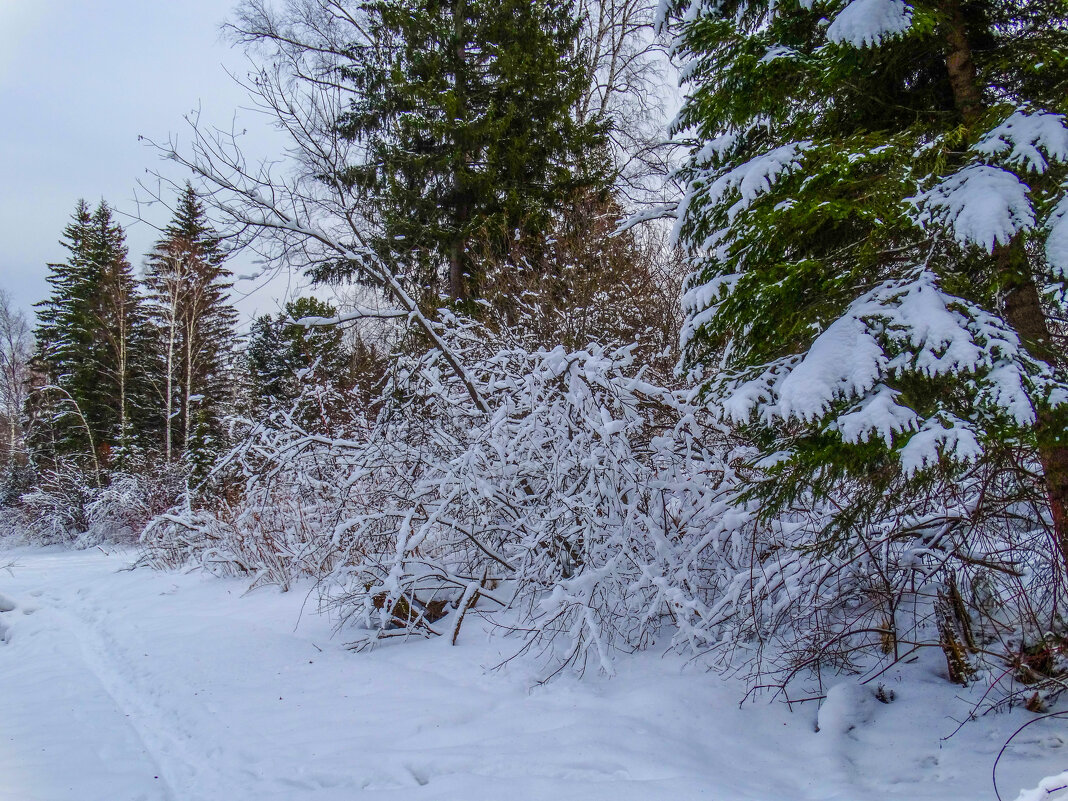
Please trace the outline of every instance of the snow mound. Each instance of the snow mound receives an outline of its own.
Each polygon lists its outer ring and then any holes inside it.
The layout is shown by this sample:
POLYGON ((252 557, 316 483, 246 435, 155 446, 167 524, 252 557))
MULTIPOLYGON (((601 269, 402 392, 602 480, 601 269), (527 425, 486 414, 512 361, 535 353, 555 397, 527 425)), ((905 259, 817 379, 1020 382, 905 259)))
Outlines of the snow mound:
POLYGON ((912 17, 912 8, 901 0, 853 0, 837 15, 827 30, 827 37, 829 41, 840 45, 844 44, 856 47, 876 46, 886 39, 901 35, 911 27, 912 17))
POLYGON ((876 699, 869 688, 854 681, 846 681, 830 687, 818 712, 817 721, 818 731, 830 734, 845 734, 862 725, 870 722, 874 716, 876 699))

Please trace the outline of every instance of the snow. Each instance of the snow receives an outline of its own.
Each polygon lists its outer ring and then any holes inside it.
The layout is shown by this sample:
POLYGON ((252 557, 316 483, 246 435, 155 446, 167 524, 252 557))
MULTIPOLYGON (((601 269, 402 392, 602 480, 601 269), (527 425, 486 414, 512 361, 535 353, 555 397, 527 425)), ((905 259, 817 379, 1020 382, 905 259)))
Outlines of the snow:
POLYGON ((796 58, 798 55, 797 51, 785 45, 775 45, 768 48, 764 56, 760 59, 759 63, 764 64, 770 63, 783 58, 796 58))
POLYGON ((817 724, 820 731, 828 734, 843 735, 872 720, 875 711, 874 706, 876 702, 872 689, 855 681, 848 680, 837 683, 829 689, 817 715, 817 724))
POLYGON ((911 430, 917 425, 917 415, 913 410, 897 402, 901 393, 882 384, 875 386, 859 404, 837 417, 829 427, 840 432, 844 440, 851 443, 868 442, 874 435, 882 439, 888 447, 892 446, 894 435, 900 432, 911 430))
MULTIPOLYGON (((961 801, 991 797, 990 767, 1004 741, 1031 715, 1021 710, 983 718, 942 743, 965 713, 944 679, 938 675, 940 656, 883 674, 893 702, 876 701, 874 687, 846 680, 831 687, 823 704, 738 703, 742 685, 698 669, 685 669, 687 659, 653 652, 619 661, 616 678, 566 678, 538 687, 534 669, 521 657, 493 670, 511 652, 509 639, 489 636, 472 615, 455 648, 445 639, 411 641, 358 654, 347 651, 304 588, 284 593, 268 587, 248 594, 246 583, 199 574, 124 570, 133 553, 20 549, 0 554, 0 563, 16 562, 0 579, 6 609, 0 616, 8 635, 0 645, 0 797, 5 801, 318 801, 361 799, 624 801, 709 798, 721 801, 961 801)), ((1014 740, 998 767, 998 785, 1005 798, 1064 767, 1066 740, 1055 723, 1035 725, 1014 740)))
POLYGON ((1058 162, 1068 161, 1068 129, 1063 115, 1046 112, 1031 112, 1026 109, 1018 109, 1003 122, 986 134, 973 149, 989 157, 998 157, 1007 165, 1020 166, 1029 171, 1043 174, 1049 167, 1048 159, 1058 162))
POLYGON ((1021 792, 1015 801, 1068 801, 1068 770, 1057 775, 1045 778, 1033 789, 1021 792))
POLYGON ((829 41, 840 45, 844 44, 856 47, 876 46, 886 39, 901 35, 911 27, 912 17, 912 8, 901 0, 852 0, 833 20, 827 30, 827 37, 829 41))
POLYGON ((906 475, 912 475, 929 466, 934 466, 938 461, 940 455, 950 456, 955 460, 962 463, 978 460, 984 452, 974 428, 958 418, 953 417, 947 426, 946 421, 935 418, 926 421, 920 430, 916 432, 900 450, 901 465, 906 475))
MULTIPOLYGON (((983 452, 973 427, 941 411, 925 420, 900 400, 900 393, 886 385, 887 377, 913 372, 930 378, 950 374, 965 374, 979 404, 995 406, 1021 426, 1033 425, 1036 415, 1030 399, 1028 371, 1035 368, 1021 348, 1019 339, 1002 321, 962 298, 943 292, 934 273, 924 270, 911 279, 886 282, 862 296, 815 338, 807 352, 760 366, 759 372, 722 378, 719 409, 724 418, 741 423, 755 415, 771 425, 778 419, 820 420, 838 400, 853 401, 827 425, 850 443, 866 442, 875 437, 893 446, 895 437, 915 430, 901 450, 902 463, 909 474, 947 455, 961 462, 971 462, 983 452)), ((701 291, 694 289, 690 297, 701 300, 701 291)))
POLYGON ((862 394, 872 388, 886 368, 883 350, 871 335, 860 314, 850 314, 835 320, 813 343, 800 365, 783 380, 779 388, 780 404, 783 416, 795 416, 805 420, 811 420, 822 415, 837 396, 862 394))
POLYGON ((728 217, 732 220, 742 211, 749 207, 757 198, 769 191, 780 177, 802 167, 799 160, 803 152, 811 146, 810 141, 791 143, 777 147, 730 170, 717 178, 708 189, 706 201, 709 205, 714 205, 722 201, 729 192, 736 191, 740 198, 728 211, 728 217))
POLYGON ((1053 269, 1055 275, 1063 279, 1068 279, 1068 194, 1060 200, 1053 212, 1047 225, 1048 231, 1045 248, 1047 260, 1053 269))
MULTIPOLYGON (((989 367, 1008 371, 996 373, 998 396, 1002 406, 1011 406, 1019 422, 1025 424, 1034 419, 1029 405, 1022 409, 1015 405, 1019 398, 1027 399, 1022 377, 1006 359, 1019 351, 1019 340, 993 317, 955 297, 942 292, 933 273, 924 271, 911 281, 887 282, 854 302, 845 315, 834 321, 814 342, 799 366, 780 382, 779 392, 782 415, 811 420, 821 416, 836 397, 866 394, 878 389, 877 381, 889 373, 914 370, 930 377, 972 371, 989 367), (880 340, 884 337, 897 343, 904 351, 891 359, 880 340)), ((894 399, 887 396, 878 408, 883 408, 894 399)), ((874 397, 886 395, 880 389, 874 397)), ((908 426, 892 426, 895 431, 908 426)))
POLYGON ((931 189, 911 199, 920 210, 918 221, 925 226, 931 223, 944 223, 961 246, 976 245, 991 253, 997 245, 1008 244, 1018 233, 1033 228, 1035 223, 1034 211, 1029 198, 1029 187, 1011 172, 990 165, 972 164, 949 176, 931 189))

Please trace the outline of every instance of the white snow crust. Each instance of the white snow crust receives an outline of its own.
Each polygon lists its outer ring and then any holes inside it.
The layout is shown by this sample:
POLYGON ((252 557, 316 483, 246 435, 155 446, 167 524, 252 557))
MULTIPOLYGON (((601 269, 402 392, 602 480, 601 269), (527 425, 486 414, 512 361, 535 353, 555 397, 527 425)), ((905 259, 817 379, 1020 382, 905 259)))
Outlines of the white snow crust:
POLYGON ((1068 161, 1068 129, 1063 115, 1046 112, 1031 112, 1025 109, 1018 109, 1007 119, 989 132, 975 145, 974 150, 989 157, 996 157, 1006 164, 1021 167, 1030 172, 1043 173, 1049 168, 1049 160, 1059 162, 1068 161))
POLYGON ((836 44, 857 47, 876 46, 886 39, 901 35, 911 27, 912 17, 912 7, 901 0, 853 0, 837 14, 827 29, 826 33, 828 40, 836 44))
POLYGON ((986 164, 972 164, 949 176, 931 189, 911 199, 920 210, 918 220, 921 225, 936 223, 945 224, 956 241, 963 246, 976 245, 991 253, 997 244, 1007 244, 1019 232, 1032 229, 1035 223, 1035 213, 1029 197, 1030 188, 1011 172, 986 164))

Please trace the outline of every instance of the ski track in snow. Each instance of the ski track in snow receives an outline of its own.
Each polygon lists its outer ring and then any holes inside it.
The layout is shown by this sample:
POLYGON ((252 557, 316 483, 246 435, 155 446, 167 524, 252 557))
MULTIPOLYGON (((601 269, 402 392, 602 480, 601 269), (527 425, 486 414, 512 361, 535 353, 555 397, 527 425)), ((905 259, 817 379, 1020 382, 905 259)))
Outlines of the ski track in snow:
MULTIPOLYGON (((245 595, 242 582, 197 575, 122 570, 130 554, 18 549, 12 574, 0 573, 0 801, 338 801, 356 798, 475 801, 626 801, 706 799, 717 801, 950 801, 992 798, 988 768, 1005 738, 1027 717, 1007 714, 940 745, 937 737, 952 731, 944 684, 936 677, 899 685, 900 702, 862 704, 864 713, 851 720, 851 702, 821 716, 825 731, 815 733, 816 705, 739 704, 740 686, 696 670, 679 670, 682 660, 651 653, 621 660, 617 678, 564 679, 536 688, 537 666, 518 659, 496 673, 486 669, 510 654, 515 642, 486 635, 474 618, 465 624, 459 648, 442 639, 387 646, 365 654, 350 654, 303 593, 266 589, 245 595)), ((1068 765, 1067 739, 1055 725, 1021 739, 999 770, 999 787, 1006 798, 1068 765)))

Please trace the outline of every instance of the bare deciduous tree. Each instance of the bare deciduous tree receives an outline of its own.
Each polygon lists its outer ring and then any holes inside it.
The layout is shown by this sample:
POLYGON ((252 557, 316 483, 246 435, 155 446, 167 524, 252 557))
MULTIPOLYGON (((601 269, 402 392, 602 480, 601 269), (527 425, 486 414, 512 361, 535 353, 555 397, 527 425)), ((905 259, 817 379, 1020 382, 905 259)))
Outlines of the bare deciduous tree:
POLYGON ((667 116, 671 111, 670 87, 676 84, 670 77, 673 68, 664 39, 656 30, 656 0, 577 0, 576 13, 581 23, 579 46, 590 68, 590 86, 575 113, 582 119, 600 118, 608 123, 610 146, 615 169, 614 190, 630 206, 646 203, 660 196, 668 180, 672 147, 666 138, 667 116))
MULTIPOLYGON (((418 307, 414 288, 384 265, 368 245, 368 226, 357 197, 343 179, 348 167, 360 158, 360 147, 341 136, 336 123, 348 105, 347 89, 335 80, 340 60, 348 56, 345 43, 360 35, 360 23, 343 2, 308 0, 289 4, 285 15, 273 13, 263 2, 247 2, 232 30, 238 41, 258 49, 257 69, 244 84, 258 110, 267 115, 288 141, 288 158, 282 164, 277 160, 250 161, 241 148, 241 133, 208 127, 197 115, 188 116, 189 144, 181 148, 175 137, 157 146, 163 156, 189 169, 200 183, 199 196, 213 209, 220 224, 220 233, 235 246, 250 248, 271 264, 352 275, 381 292, 382 306, 353 309, 336 321, 316 321, 323 325, 365 317, 406 319, 443 357, 464 383, 474 404, 482 411, 489 411, 476 383, 441 336, 439 323, 418 307)), ((146 187, 154 202, 160 199, 160 190, 146 187)), ((158 175, 161 184, 171 182, 158 175)))
POLYGON ((25 458, 25 447, 21 419, 27 398, 29 374, 28 364, 32 349, 32 335, 25 315, 13 305, 7 293, 0 289, 0 418, 3 422, 3 433, 0 439, 5 464, 10 471, 25 458))
MULTIPOLYGON (((344 176, 367 157, 360 143, 340 135, 337 122, 350 107, 352 88, 342 81, 341 67, 351 63, 359 48, 372 47, 358 3, 341 0, 295 0, 276 6, 262 0, 245 0, 228 30, 235 42, 247 48, 253 68, 243 82, 256 109, 264 114, 287 140, 286 157, 252 161, 242 148, 242 130, 211 128, 196 114, 187 117, 189 135, 180 147, 177 138, 157 145, 163 156, 191 170, 199 180, 200 195, 211 207, 231 245, 251 248, 265 263, 312 270, 318 277, 351 276, 378 291, 378 302, 350 310, 343 319, 392 318, 404 320, 433 348, 437 348, 464 383, 477 408, 487 408, 474 379, 443 339, 436 311, 419 308, 420 288, 410 276, 397 274, 379 259, 371 244, 375 223, 344 176)), ((584 27, 579 47, 587 54, 593 80, 576 114, 585 118, 608 118, 619 185, 616 192, 627 202, 647 199, 650 186, 663 187, 668 155, 662 144, 663 72, 671 67, 654 29, 654 3, 649 0, 582 0, 575 6, 584 27)), ((159 200, 163 186, 149 192, 159 200)))

